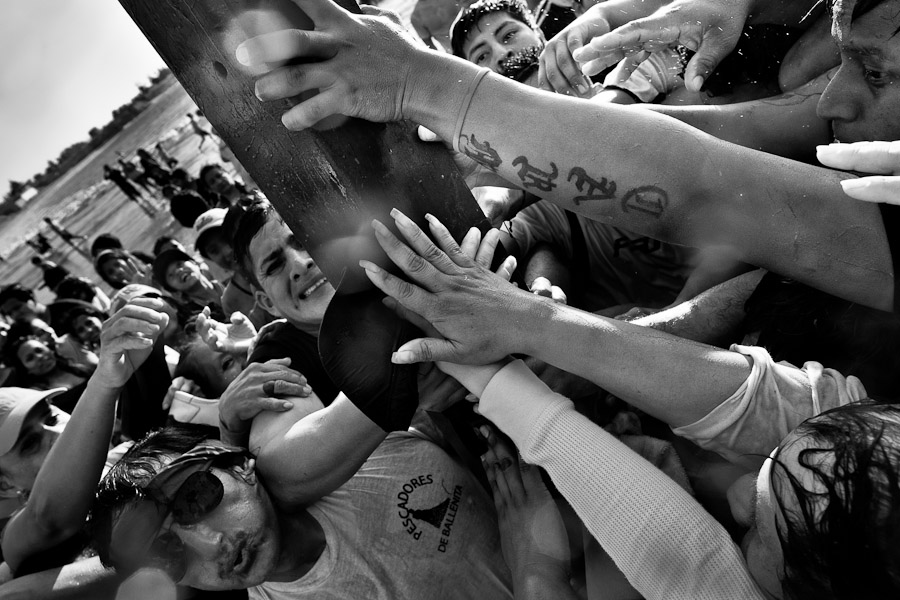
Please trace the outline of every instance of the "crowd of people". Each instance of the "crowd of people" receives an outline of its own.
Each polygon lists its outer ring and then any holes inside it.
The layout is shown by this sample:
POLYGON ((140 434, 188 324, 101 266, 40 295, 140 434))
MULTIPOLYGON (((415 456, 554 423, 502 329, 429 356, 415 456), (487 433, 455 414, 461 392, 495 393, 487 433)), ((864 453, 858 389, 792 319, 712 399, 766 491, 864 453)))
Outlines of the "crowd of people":
MULTIPOLYGON (((330 375, 319 353, 320 328, 337 291, 264 193, 220 164, 205 165, 194 179, 160 148, 140 153, 141 167, 178 222, 194 231, 192 247, 163 236, 149 255, 128 251, 111 233, 94 237, 89 251, 101 286, 38 255, 34 262, 57 299, 46 306, 18 282, 0 289, 3 337, 0 400, 0 510, 7 521, 1 540, 0 597, 181 598, 303 598, 844 599, 891 598, 900 587, 900 317, 895 270, 900 184, 900 0, 735 0, 617 0, 528 4, 519 0, 419 1, 409 30, 395 15, 373 6, 356 15, 327 0, 294 0, 315 22, 315 31, 275 31, 238 44, 234 59, 258 72, 255 94, 264 103, 320 92, 285 109, 283 124, 299 131, 335 113, 378 122, 407 119, 418 124, 421 141, 446 144, 493 229, 472 228, 459 240, 431 214, 418 224, 398 210, 372 223, 373 235, 395 268, 359 261, 386 307, 418 329, 414 339, 396 343, 390 361, 413 374, 411 395, 390 374, 391 419, 330 375)), ((385 372, 379 358, 355 351, 351 372, 385 372)), ((143 195, 119 166, 106 172, 125 194, 143 195)), ((200 147, 215 135, 190 114, 200 147)))

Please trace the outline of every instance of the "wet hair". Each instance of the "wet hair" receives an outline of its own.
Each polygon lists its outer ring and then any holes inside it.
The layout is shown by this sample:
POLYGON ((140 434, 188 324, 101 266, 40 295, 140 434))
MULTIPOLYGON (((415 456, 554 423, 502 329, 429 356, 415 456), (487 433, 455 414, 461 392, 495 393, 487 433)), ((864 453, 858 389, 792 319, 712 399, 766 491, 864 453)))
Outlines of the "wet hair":
POLYGON ((272 217, 281 219, 273 205, 265 199, 257 198, 229 209, 223 224, 224 232, 231 232, 232 246, 235 262, 242 275, 259 289, 259 283, 253 271, 252 261, 249 248, 253 239, 272 217))
POLYGON ((538 30, 533 15, 525 3, 520 0, 481 0, 461 10, 451 26, 450 32, 452 53, 456 56, 464 58, 463 47, 471 31, 482 17, 497 12, 505 12, 534 30, 538 30))
POLYGON ((772 470, 774 497, 786 518, 784 527, 778 533, 784 556, 784 576, 782 585, 787 597, 802 598, 862 600, 879 598, 900 597, 900 523, 900 406, 867 402, 853 404, 830 410, 801 424, 795 432, 812 438, 813 445, 800 451, 798 463, 813 473, 817 491, 810 491, 777 460, 772 470), (797 508, 786 507, 779 491, 784 487, 797 498, 797 508), (773 478, 777 468, 785 477, 773 478))
MULTIPOLYGON (((110 559, 110 545, 114 520, 121 510, 129 504, 145 497, 143 489, 158 473, 167 462, 166 457, 184 454, 210 438, 208 427, 193 425, 179 424, 150 432, 129 449, 100 482, 90 514, 88 524, 94 547, 104 565, 113 566, 110 559)), ((252 456, 247 450, 247 458, 252 456)))
POLYGON ((91 246, 90 250, 91 256, 95 258, 102 250, 116 249, 120 250, 123 249, 123 244, 119 238, 110 233, 104 233, 97 236, 91 246))

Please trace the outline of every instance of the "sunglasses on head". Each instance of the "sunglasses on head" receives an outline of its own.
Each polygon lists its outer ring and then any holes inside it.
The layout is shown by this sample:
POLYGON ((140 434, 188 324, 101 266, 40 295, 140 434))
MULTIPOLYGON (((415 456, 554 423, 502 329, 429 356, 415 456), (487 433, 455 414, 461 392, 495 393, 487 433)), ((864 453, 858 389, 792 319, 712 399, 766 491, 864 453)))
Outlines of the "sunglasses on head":
MULTIPOLYGON (((146 487, 147 496, 132 512, 127 521, 136 527, 126 527, 132 534, 141 529, 140 524, 155 523, 152 541, 142 561, 143 565, 161 569, 176 583, 184 577, 187 567, 185 547, 181 539, 168 528, 160 534, 160 526, 170 516, 173 523, 183 526, 195 525, 216 509, 224 498, 224 488, 222 482, 211 470, 214 466, 229 466, 243 460, 246 455, 244 450, 221 445, 206 444, 195 448, 178 458, 160 472, 146 487)), ((116 528, 127 526, 121 522, 116 528)))

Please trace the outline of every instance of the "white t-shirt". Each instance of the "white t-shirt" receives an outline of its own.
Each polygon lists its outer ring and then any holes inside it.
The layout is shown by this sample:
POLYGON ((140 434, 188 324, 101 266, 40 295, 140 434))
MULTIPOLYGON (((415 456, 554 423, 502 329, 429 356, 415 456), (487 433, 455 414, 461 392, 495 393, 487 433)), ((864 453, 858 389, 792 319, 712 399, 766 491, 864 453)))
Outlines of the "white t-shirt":
POLYGON ((309 512, 323 528, 326 536, 326 548, 314 567, 302 579, 285 583, 268 582, 248 591, 252 600, 295 600, 300 598, 365 600, 511 599, 511 577, 502 556, 494 508, 491 498, 471 474, 436 445, 413 433, 392 433, 347 483, 309 508, 309 512))

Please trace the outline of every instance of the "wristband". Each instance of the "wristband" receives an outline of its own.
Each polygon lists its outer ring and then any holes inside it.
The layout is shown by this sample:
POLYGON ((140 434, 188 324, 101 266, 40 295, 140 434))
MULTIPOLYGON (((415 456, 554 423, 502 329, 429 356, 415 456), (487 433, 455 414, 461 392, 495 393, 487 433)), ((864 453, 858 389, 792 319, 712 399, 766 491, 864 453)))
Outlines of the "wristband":
POLYGON ((468 88, 466 96, 461 104, 456 123, 453 136, 451 142, 454 149, 458 152, 463 153, 459 142, 464 121, 467 114, 476 91, 483 78, 491 71, 486 68, 481 68, 471 81, 468 88))

